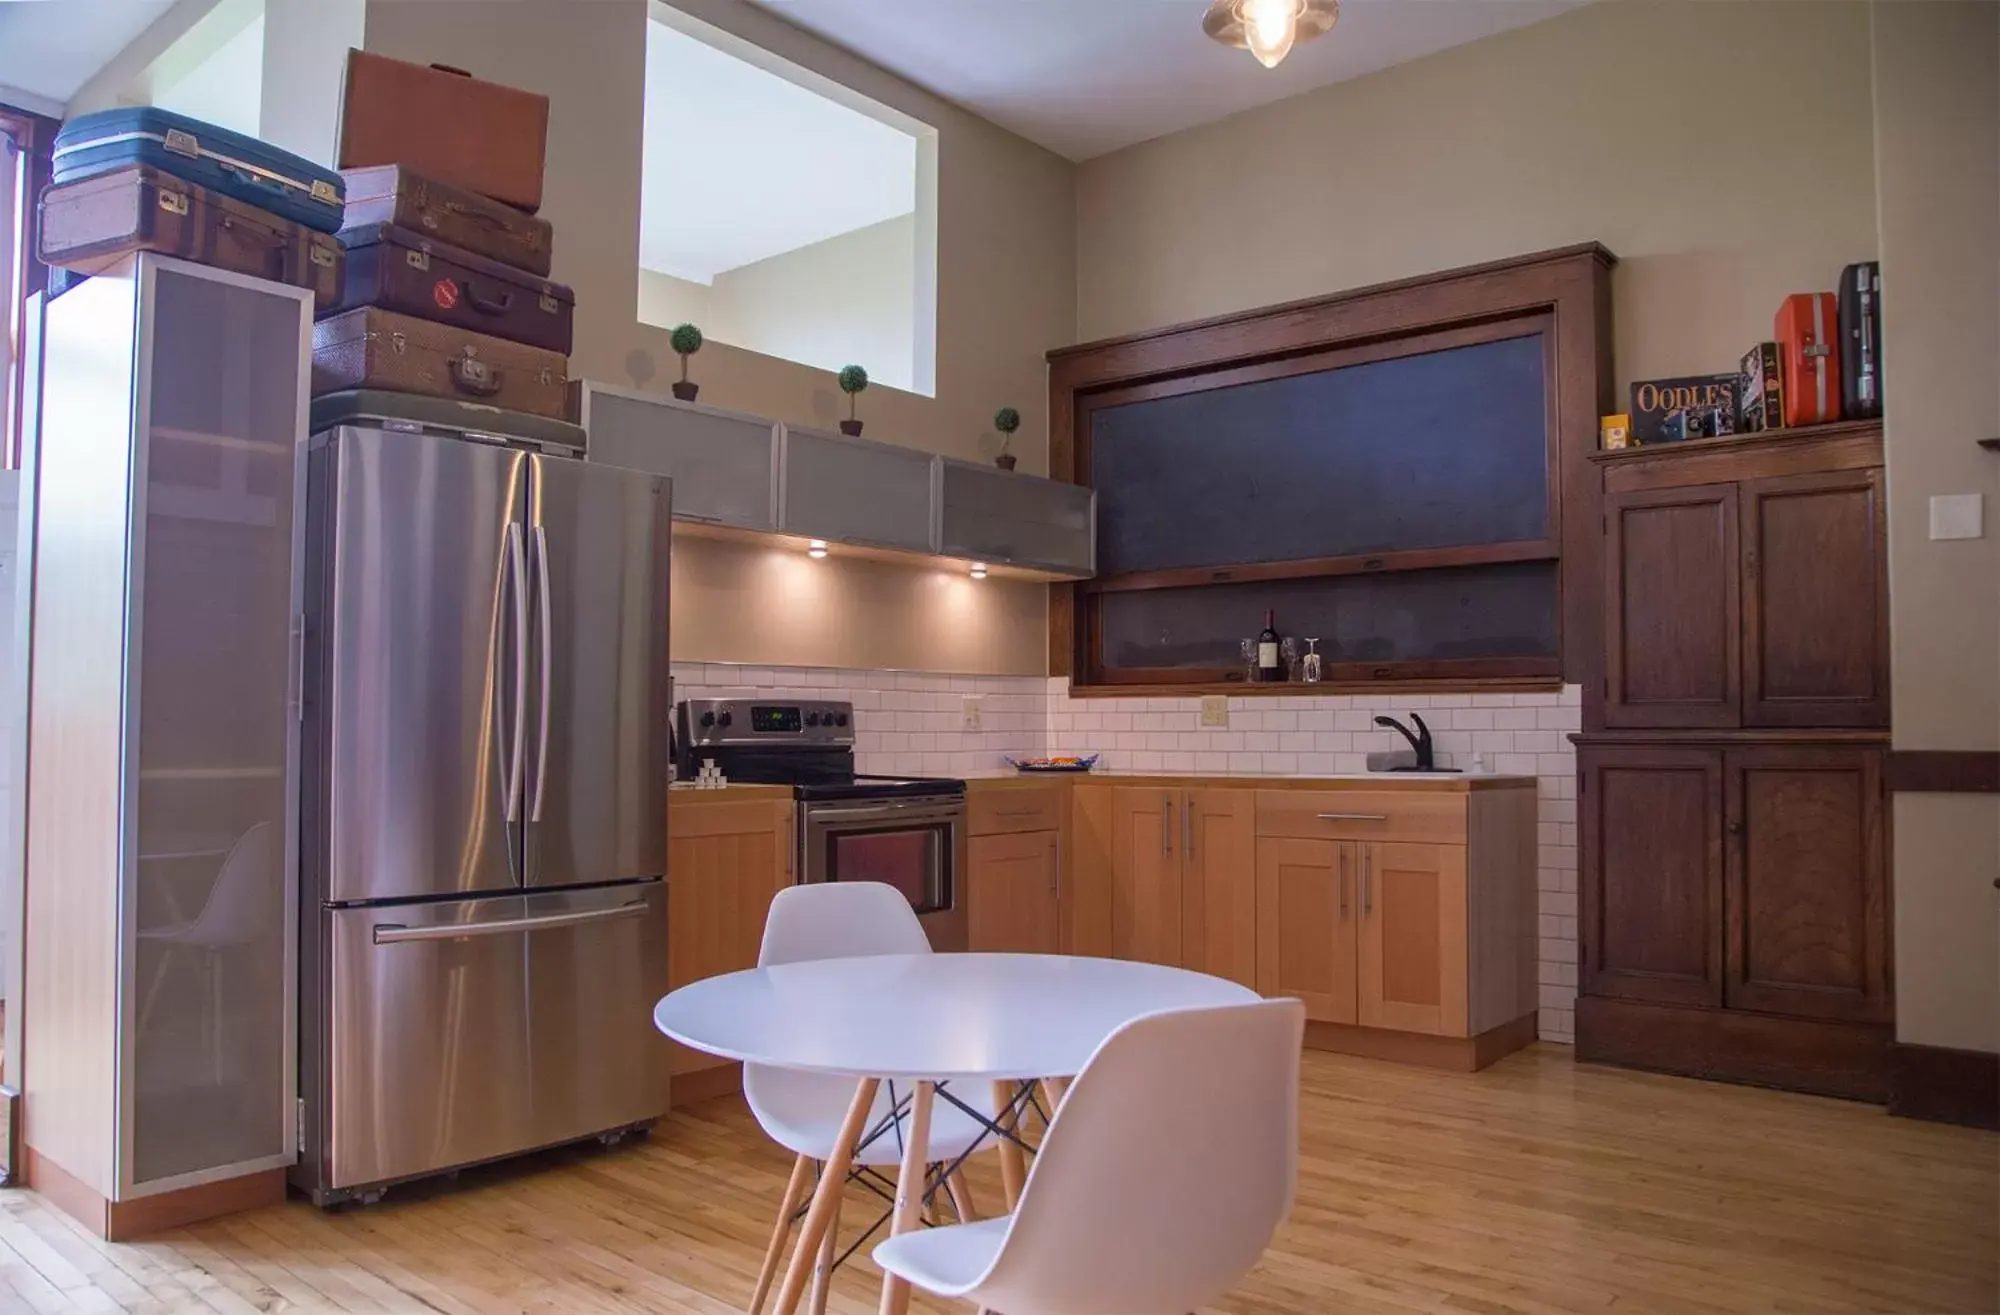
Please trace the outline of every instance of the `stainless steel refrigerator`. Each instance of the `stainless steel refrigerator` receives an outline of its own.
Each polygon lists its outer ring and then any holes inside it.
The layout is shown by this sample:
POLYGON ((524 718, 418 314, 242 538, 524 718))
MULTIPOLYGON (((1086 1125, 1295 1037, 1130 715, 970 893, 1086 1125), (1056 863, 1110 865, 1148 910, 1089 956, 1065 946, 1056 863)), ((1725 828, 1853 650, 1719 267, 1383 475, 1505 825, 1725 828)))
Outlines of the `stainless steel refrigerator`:
POLYGON ((661 1116, 667 1105, 666 1065, 649 1009, 666 988, 665 874, 668 767, 669 481, 527 447, 360 422, 315 435, 308 463, 303 765, 304 778, 300 1159, 294 1182, 320 1203, 374 1198, 386 1184, 594 1135, 611 1137, 661 1116))

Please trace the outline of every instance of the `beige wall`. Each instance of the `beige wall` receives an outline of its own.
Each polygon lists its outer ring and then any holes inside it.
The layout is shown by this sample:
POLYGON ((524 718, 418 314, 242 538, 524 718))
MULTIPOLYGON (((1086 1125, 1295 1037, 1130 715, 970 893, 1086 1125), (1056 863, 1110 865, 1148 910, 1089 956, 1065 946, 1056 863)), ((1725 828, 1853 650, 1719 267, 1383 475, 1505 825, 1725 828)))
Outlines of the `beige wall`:
MULTIPOLYGON (((1875 133, 1883 273, 1895 747, 1903 750, 2000 750, 2000 458, 1976 448, 1975 440, 2000 435, 2000 141, 2000 8, 1988 3, 1873 4, 1875 133), (1986 537, 1933 543, 1928 536, 1928 501, 1934 495, 1978 492, 1985 496, 1986 537)), ((1904 1042, 2000 1051, 2000 838, 2000 797, 1899 794, 1894 811, 1898 1034, 1904 1042)))
MULTIPOLYGON (((637 315, 647 324, 669 329, 683 322, 692 322, 706 330, 712 322, 712 286, 674 276, 660 271, 641 268, 638 273, 637 315)), ((691 378, 699 380, 699 360, 691 363, 691 378)), ((677 363, 672 377, 678 378, 677 363)))
MULTIPOLYGON (((1024 469, 1045 470, 1046 348, 1074 338, 1074 170, 1067 162, 737 0, 682 0, 675 6, 936 128, 938 139, 937 366, 935 399, 880 388, 866 398, 869 437, 977 459, 999 448, 988 422, 996 407, 1015 404, 1027 419, 1017 442, 1024 469)), ((394 56, 460 65, 479 75, 547 93, 552 99, 545 214, 555 226, 555 277, 576 286, 578 310, 573 372, 609 382, 662 390, 678 371, 663 328, 639 323, 636 312, 646 0, 457 0, 453 4, 370 0, 366 32, 369 48, 394 56)), ((700 356, 702 401, 798 423, 828 426, 845 411, 831 374, 718 344, 700 356)))
POLYGON ((1774 310, 1786 292, 1832 287, 1842 264, 1876 254, 1867 6, 1854 4, 1696 4, 1617 0, 1086 162, 1079 170, 1079 332, 1090 339, 1588 240, 1601 240, 1622 259, 1614 275, 1618 385, 1639 378, 1732 369, 1747 346, 1769 335, 1774 310))
POLYGON ((816 562, 795 546, 715 538, 683 529, 675 534, 672 576, 672 656, 676 662, 729 662, 756 665, 916 670, 985 675, 1038 675, 1045 670, 1045 586, 997 578, 974 582, 964 571, 871 560, 840 554, 816 562))
POLYGON ((847 363, 861 363, 871 374, 871 391, 860 400, 871 416, 878 386, 906 388, 913 377, 916 217, 912 213, 717 274, 713 284, 710 313, 718 340, 836 371, 847 363))

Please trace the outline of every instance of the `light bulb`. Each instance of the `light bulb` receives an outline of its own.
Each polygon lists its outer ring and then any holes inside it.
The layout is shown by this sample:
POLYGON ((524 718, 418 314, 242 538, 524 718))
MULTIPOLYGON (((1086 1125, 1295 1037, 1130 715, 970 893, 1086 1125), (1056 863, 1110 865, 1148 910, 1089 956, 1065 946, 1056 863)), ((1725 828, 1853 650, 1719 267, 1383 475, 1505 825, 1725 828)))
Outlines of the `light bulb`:
POLYGON ((987 578, 988 572, 987 566, 983 563, 973 563, 970 569, 970 575, 972 579, 981 580, 987 578))
POLYGON ((824 559, 828 554, 828 546, 825 541, 815 539, 809 541, 808 552, 809 557, 813 559, 824 559))
POLYGON ((1246 43, 1253 56, 1266 68, 1275 68, 1289 53, 1296 41, 1301 0, 1242 0, 1240 12, 1246 43))

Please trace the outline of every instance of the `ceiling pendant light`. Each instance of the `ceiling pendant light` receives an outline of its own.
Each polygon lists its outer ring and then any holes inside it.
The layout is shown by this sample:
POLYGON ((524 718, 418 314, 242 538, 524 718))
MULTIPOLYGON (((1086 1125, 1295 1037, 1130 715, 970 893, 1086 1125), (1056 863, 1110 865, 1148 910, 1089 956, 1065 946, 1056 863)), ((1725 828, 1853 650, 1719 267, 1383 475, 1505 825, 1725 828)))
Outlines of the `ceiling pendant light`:
POLYGON ((1204 18, 1203 29, 1208 36, 1221 43, 1248 49, 1265 68, 1275 68, 1298 42, 1322 35, 1333 27, 1339 12, 1339 0, 1213 0, 1204 18))

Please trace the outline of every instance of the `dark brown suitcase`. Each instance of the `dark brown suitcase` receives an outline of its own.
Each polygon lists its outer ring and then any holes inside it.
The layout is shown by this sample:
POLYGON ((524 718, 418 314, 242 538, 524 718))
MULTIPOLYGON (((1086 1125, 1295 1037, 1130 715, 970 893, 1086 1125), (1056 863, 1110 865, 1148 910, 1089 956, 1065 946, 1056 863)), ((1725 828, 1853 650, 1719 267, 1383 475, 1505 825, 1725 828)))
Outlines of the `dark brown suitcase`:
POLYGON ((483 402, 499 408, 564 419, 567 391, 567 363, 563 355, 372 307, 351 310, 314 324, 313 393, 317 395, 346 389, 367 388, 483 402))
POLYGON ((399 163, 431 178, 534 212, 542 203, 549 97, 481 80, 451 66, 414 64, 359 50, 348 51, 335 167, 345 170, 399 163))
POLYGON ((43 263, 88 275, 102 271, 134 251, 153 251, 242 274, 313 290, 318 306, 330 305, 341 289, 345 256, 335 237, 185 181, 147 165, 137 164, 117 171, 45 189, 40 202, 39 255, 43 263))
POLYGON ((549 222, 505 204, 425 176, 398 164, 343 171, 346 188, 345 226, 350 228, 384 223, 419 232, 449 244, 544 278, 552 269, 552 227, 549 222))
POLYGON ((574 296, 570 289, 406 229, 382 223, 340 232, 348 263, 341 296, 321 313, 334 314, 361 306, 372 306, 568 355, 572 345, 574 296))

